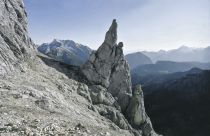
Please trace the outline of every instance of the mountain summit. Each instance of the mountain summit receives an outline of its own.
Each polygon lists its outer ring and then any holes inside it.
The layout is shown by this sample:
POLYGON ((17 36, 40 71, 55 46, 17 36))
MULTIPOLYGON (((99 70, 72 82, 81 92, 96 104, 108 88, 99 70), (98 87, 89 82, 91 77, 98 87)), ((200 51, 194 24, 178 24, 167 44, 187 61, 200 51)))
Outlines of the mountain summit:
POLYGON ((78 66, 80 66, 86 62, 90 55, 92 51, 89 47, 86 46, 75 42, 71 40, 61 40, 55 39, 50 43, 45 43, 41 45, 37 48, 38 51, 56 60, 63 62, 67 64, 78 66))

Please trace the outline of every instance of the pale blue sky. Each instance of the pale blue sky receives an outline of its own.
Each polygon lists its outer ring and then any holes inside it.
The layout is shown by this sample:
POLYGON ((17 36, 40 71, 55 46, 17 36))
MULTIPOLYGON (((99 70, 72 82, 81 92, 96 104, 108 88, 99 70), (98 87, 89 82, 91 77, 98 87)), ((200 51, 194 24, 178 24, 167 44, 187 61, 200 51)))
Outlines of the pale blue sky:
POLYGON ((130 52, 142 50, 146 50, 173 49, 183 45, 194 47, 204 47, 210 45, 210 0, 24 0, 28 14, 29 26, 29 33, 35 43, 39 44, 52 41, 54 38, 59 39, 70 39, 89 46, 94 49, 98 48, 104 40, 104 36, 110 25, 113 18, 116 18, 118 23, 118 41, 123 41, 125 46, 124 47, 125 52, 130 52))

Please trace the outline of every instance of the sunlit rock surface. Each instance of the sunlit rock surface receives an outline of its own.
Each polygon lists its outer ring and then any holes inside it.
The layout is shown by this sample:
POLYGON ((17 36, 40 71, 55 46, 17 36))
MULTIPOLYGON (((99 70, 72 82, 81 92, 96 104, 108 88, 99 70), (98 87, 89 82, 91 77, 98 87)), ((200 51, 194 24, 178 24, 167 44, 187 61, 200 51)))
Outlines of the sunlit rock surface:
POLYGON ((16 67, 20 66, 21 61, 29 58, 33 55, 32 51, 34 50, 33 48, 33 44, 28 36, 27 25, 27 14, 26 14, 22 0, 0 0, 0 76, 1 76, 9 72, 15 68, 13 67, 16 67))

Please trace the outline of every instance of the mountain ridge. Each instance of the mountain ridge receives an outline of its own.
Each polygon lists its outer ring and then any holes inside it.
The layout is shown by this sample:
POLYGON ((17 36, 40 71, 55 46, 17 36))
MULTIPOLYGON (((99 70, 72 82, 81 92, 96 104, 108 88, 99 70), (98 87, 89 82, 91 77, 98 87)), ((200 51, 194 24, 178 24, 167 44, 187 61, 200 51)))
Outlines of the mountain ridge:
POLYGON ((142 51, 142 53, 151 58, 153 62, 160 61, 160 60, 177 61, 177 62, 190 61, 208 62, 209 62, 208 55, 210 52, 209 50, 210 46, 203 48, 195 48, 186 46, 182 46, 176 49, 168 50, 169 51, 161 50, 156 52, 154 51, 142 51))
POLYGON ((134 53, 125 55, 125 58, 128 62, 131 69, 135 68, 135 67, 147 64, 152 64, 153 63, 151 59, 147 56, 140 52, 138 52, 134 53))
POLYGON ((89 57, 90 53, 91 55, 92 50, 87 46, 77 43, 72 40, 62 40, 54 39, 52 42, 48 43, 44 43, 41 45, 37 47, 38 51, 50 57, 55 59, 66 63, 67 64, 79 66, 85 63, 89 57))
POLYGON ((165 61, 159 61, 154 64, 148 64, 141 66, 136 67, 136 68, 131 71, 132 74, 137 74, 142 76, 151 74, 155 74, 153 75, 160 73, 164 74, 176 72, 182 72, 187 71, 195 67, 206 70, 209 69, 210 69, 210 63, 193 62, 181 62, 165 61))

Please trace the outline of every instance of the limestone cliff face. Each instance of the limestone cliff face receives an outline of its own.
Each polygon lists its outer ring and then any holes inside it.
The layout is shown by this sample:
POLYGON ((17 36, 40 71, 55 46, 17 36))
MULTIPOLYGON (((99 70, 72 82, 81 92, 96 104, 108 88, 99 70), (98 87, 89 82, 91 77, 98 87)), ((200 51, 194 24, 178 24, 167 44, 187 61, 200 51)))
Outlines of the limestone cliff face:
POLYGON ((27 25, 27 15, 24 9, 24 6, 22 0, 0 0, 0 76, 4 75, 4 74, 9 72, 14 69, 15 66, 19 65, 19 62, 29 57, 33 54, 34 49, 33 48, 33 44, 31 40, 28 36, 27 25))
POLYGON ((143 93, 140 86, 136 87, 133 94, 132 94, 130 73, 128 64, 124 57, 123 51, 122 46, 123 48, 123 43, 121 42, 117 44, 117 24, 116 20, 113 20, 112 24, 105 36, 105 40, 96 52, 92 53, 88 61, 81 68, 83 73, 86 77, 90 83, 90 95, 92 99, 100 114, 110 119, 122 129, 129 129, 133 131, 136 135, 151 136, 155 136, 156 134, 153 129, 151 122, 149 118, 146 114, 144 104, 143 93), (115 117, 117 116, 121 116, 121 118, 115 117), (95 98, 96 95, 99 98, 95 98), (112 97, 106 97, 110 95, 112 97), (102 105, 107 105, 103 107, 102 105), (100 106, 97 106, 98 103, 100 106), (99 90, 103 90, 102 92, 99 90), (98 99, 98 101, 95 100, 98 99))

